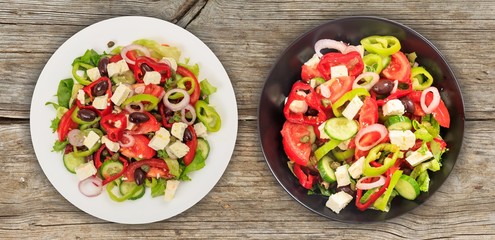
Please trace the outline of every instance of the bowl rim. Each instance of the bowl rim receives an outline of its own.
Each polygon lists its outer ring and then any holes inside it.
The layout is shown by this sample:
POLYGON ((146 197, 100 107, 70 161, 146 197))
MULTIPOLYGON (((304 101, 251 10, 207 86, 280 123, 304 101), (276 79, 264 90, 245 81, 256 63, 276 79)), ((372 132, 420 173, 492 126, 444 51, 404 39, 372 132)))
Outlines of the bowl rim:
MULTIPOLYGON (((297 202, 309 210, 319 215, 332 220, 346 223, 363 224, 377 222, 383 222, 398 217, 415 209, 420 206, 432 196, 427 192, 428 195, 422 204, 417 204, 409 209, 389 218, 384 218, 372 221, 357 221, 334 218, 312 208, 298 199, 281 181, 276 174, 269 161, 266 154, 261 137, 262 133, 260 128, 261 122, 261 103, 263 99, 263 94, 266 89, 268 81, 277 66, 277 64, 283 56, 285 56, 290 49, 302 39, 326 25, 341 21, 356 20, 374 20, 383 22, 389 24, 395 25, 409 32, 419 38, 435 51, 435 52, 445 64, 446 69, 452 77, 452 79, 455 85, 454 88, 459 90, 460 102, 462 106, 459 112, 461 113, 459 125, 462 129, 459 147, 459 151, 456 157, 453 159, 452 168, 440 182, 438 188, 442 187, 445 181, 453 171, 459 156, 462 150, 462 146, 464 141, 465 123, 465 107, 464 100, 460 86, 456 75, 446 58, 436 46, 431 41, 415 30, 397 21, 382 17, 366 15, 360 15, 356 16, 349 16, 341 17, 329 20, 310 28, 291 41, 277 57, 268 72, 264 80, 262 88, 258 99, 257 120, 258 143, 259 143, 262 151, 263 157, 273 176, 284 190, 287 193, 297 202)), ((435 192, 439 190, 436 188, 435 192)))

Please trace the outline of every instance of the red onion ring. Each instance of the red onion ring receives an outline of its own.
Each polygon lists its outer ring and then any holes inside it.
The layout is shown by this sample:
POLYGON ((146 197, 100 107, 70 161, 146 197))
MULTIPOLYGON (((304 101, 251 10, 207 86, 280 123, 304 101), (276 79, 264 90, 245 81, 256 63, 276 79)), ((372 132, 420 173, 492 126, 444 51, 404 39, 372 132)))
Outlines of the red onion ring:
POLYGON ((356 188, 364 190, 367 190, 382 186, 383 185, 385 184, 385 177, 384 177, 380 175, 378 180, 375 181, 370 183, 364 183, 362 182, 368 179, 373 178, 375 177, 364 177, 358 180, 358 181, 356 184, 356 188))
POLYGON ((83 133, 78 129, 72 129, 68 134, 67 136, 70 144, 76 147, 80 147, 84 145, 84 139, 85 137, 83 133))
POLYGON ((149 50, 145 47, 141 45, 135 44, 130 44, 130 45, 123 47, 120 54, 125 61, 129 64, 134 65, 135 63, 136 62, 132 60, 127 57, 127 52, 134 50, 137 50, 141 52, 145 56, 149 57, 150 55, 150 54, 149 50))
POLYGON ((393 94, 397 91, 398 87, 398 80, 394 80, 394 85, 392 91, 391 89, 391 94, 393 94))
POLYGON ((433 112, 438 106, 440 102, 441 98, 438 89, 435 87, 430 87, 424 90, 423 90, 421 95, 420 102, 422 110, 427 114, 429 114, 433 112), (432 92, 433 96, 433 98, 429 106, 426 106, 426 95, 430 92, 432 92))
POLYGON ((137 102, 139 103, 131 103, 125 106, 125 110, 130 113, 137 112, 143 112, 144 110, 144 106, 142 102, 137 102), (140 109, 135 109, 131 106, 138 106, 139 108, 140 109))
POLYGON ((341 53, 345 54, 355 51, 359 53, 361 56, 361 58, 364 54, 364 47, 361 45, 356 46, 350 45, 345 48, 345 50, 341 53))
POLYGON ((135 84, 134 88, 134 92, 137 94, 143 94, 145 90, 145 86, 144 84, 140 84, 136 86, 135 84))
POLYGON ((165 95, 163 98, 163 102, 165 105, 167 107, 173 111, 177 111, 181 110, 187 106, 189 104, 190 98, 189 94, 184 89, 174 88, 176 89, 172 89, 165 93, 165 95), (176 103, 171 103, 168 98, 172 93, 180 93, 184 96, 180 102, 176 103))
POLYGON ((159 62, 167 64, 169 67, 175 71, 177 70, 177 62, 172 58, 162 58, 159 62))
POLYGON ((195 108, 189 104, 186 107, 181 110, 181 118, 182 122, 186 123, 186 124, 190 125, 194 124, 194 123, 196 119, 196 115, 195 108), (187 120, 186 116, 186 110, 188 110, 191 114, 192 116, 190 120, 187 120))
POLYGON ((78 187, 80 192, 84 195, 88 197, 94 197, 99 195, 102 191, 103 187, 102 180, 99 178, 95 176, 91 176, 79 182, 78 187))
POLYGON ((124 132, 123 137, 122 135, 122 139, 121 141, 119 141, 120 146, 124 148, 131 147, 135 144, 135 139, 132 135, 127 132, 124 132), (123 139, 126 138, 128 142, 127 143, 123 143, 122 140, 125 140, 123 139))
POLYGON ((373 72, 365 72, 356 77, 356 78, 353 83, 352 89, 360 88, 364 88, 369 91, 379 80, 379 76, 377 73, 373 72), (369 82, 362 85, 359 84, 359 81, 363 79, 363 78, 372 77, 372 80, 369 82))
POLYGON ((357 134, 355 138, 355 144, 357 149, 363 151, 368 151, 379 143, 386 137, 388 133, 387 129, 384 125, 376 123, 368 126, 360 130, 357 134), (360 143, 361 138, 365 135, 372 132, 377 132, 380 134, 380 138, 374 143, 368 146, 362 146, 360 143))
POLYGON ((335 49, 339 51, 340 52, 344 52, 347 47, 347 45, 341 41, 338 41, 330 39, 321 39, 316 42, 314 48, 317 55, 321 58, 323 55, 321 52, 322 49, 335 49))

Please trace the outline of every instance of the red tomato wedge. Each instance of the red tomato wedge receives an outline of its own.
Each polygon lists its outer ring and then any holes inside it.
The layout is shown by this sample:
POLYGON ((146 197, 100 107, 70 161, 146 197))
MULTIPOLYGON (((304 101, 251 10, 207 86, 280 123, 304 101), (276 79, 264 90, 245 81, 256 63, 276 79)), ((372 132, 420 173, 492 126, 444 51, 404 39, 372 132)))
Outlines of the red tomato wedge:
POLYGON ((317 89, 317 93, 319 93, 321 97, 330 100, 332 104, 333 103, 335 102, 346 93, 352 89, 352 85, 354 80, 354 77, 343 76, 343 77, 334 78, 320 85, 317 89), (330 94, 330 98, 325 98, 322 94, 322 89, 320 88, 327 88, 330 94))
POLYGON ((302 66, 301 73, 301 79, 306 82, 308 82, 312 79, 316 77, 321 77, 321 75, 317 68, 318 67, 311 67, 307 65, 303 64, 302 66))
POLYGON ((149 117, 149 120, 145 122, 136 124, 132 129, 130 132, 132 133, 130 134, 144 134, 158 131, 160 128, 160 124, 157 120, 151 113, 144 111, 143 113, 149 117))
POLYGON ((389 65, 382 71, 382 75, 386 78, 392 80, 398 80, 404 82, 409 82, 410 80, 409 81, 411 74, 411 66, 408 59, 405 55, 405 54, 399 51, 391 55, 391 61, 389 65))
POLYGON ((146 136, 142 135, 133 135, 135 142, 131 147, 121 148, 120 152, 125 156, 129 158, 145 159, 149 159, 153 157, 156 153, 156 151, 148 146, 148 145, 150 141, 146 136))
POLYGON ((378 122, 378 106, 376 100, 370 97, 366 97, 362 106, 359 113, 359 128, 361 129, 367 126, 374 124, 378 122))
POLYGON ((331 67, 341 65, 345 65, 348 70, 348 75, 355 77, 362 73, 364 66, 361 55, 357 52, 354 51, 349 53, 345 54, 334 52, 328 53, 323 56, 318 64, 317 68, 321 75, 327 80, 332 78, 331 73, 331 67))
POLYGON ((283 139, 282 143, 285 151, 289 159, 294 162, 303 166, 306 166, 309 160, 311 152, 311 144, 309 140, 305 142, 301 142, 301 139, 307 138, 308 140, 310 137, 310 132, 309 128, 313 127, 310 125, 296 123, 292 123, 288 121, 286 121, 281 132, 283 139))

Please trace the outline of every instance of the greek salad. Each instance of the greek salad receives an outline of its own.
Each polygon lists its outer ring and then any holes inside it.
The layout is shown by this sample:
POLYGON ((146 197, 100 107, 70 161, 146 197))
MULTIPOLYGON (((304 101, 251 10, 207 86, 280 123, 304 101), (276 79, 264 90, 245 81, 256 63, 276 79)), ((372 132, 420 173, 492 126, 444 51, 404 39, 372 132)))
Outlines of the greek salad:
POLYGON ((440 170, 442 163, 442 154, 448 150, 446 143, 440 134, 442 128, 450 128, 450 116, 437 88, 432 85, 434 81, 433 76, 423 67, 416 62, 417 54, 403 52, 400 41, 395 36, 369 36, 361 40, 357 46, 330 39, 322 39, 316 42, 314 48, 316 53, 301 66, 301 79, 294 83, 285 103, 283 111, 286 120, 281 131, 283 148, 289 160, 288 166, 302 187, 308 190, 308 194, 320 194, 329 197, 325 205, 337 214, 352 201, 359 210, 373 209, 388 212, 393 198, 400 197, 410 200, 416 199, 421 193, 429 190, 430 173, 440 170))
POLYGON ((149 190, 152 197, 162 196, 169 201, 173 198, 180 182, 190 180, 189 174, 204 167, 210 150, 207 138, 209 133, 219 131, 221 127, 221 119, 214 107, 209 102, 209 96, 217 91, 206 79, 199 81, 199 64, 189 64, 188 58, 183 62, 179 61, 181 53, 178 48, 147 39, 139 39, 126 46, 114 46, 113 42, 108 42, 109 52, 99 53, 91 48, 72 62, 72 77, 59 81, 56 96, 58 102, 46 102, 57 110, 50 128, 59 136, 53 147, 53 151, 62 153, 63 163, 68 171, 75 174, 79 182, 78 186, 81 193, 89 197, 99 196, 104 188, 111 199, 118 202, 139 199, 149 190))

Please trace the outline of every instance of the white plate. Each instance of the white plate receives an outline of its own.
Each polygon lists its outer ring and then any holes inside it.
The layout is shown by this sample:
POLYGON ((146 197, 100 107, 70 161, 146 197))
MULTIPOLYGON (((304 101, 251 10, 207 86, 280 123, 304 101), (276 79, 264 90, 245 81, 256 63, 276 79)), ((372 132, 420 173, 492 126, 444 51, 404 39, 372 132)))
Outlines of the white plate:
POLYGON ((203 198, 216 184, 224 172, 231 158, 236 140, 238 119, 235 95, 229 78, 221 63, 211 50, 199 39, 189 32, 180 27, 168 22, 153 18, 133 16, 129 17, 121 17, 105 20, 92 25, 77 33, 62 44, 49 60, 41 73, 35 88, 31 104, 30 125, 32 141, 37 158, 46 176, 59 193, 75 206, 89 214, 105 220, 119 223, 134 224, 148 223, 163 220, 174 216, 190 208, 203 198), (112 201, 104 190, 98 197, 88 198, 81 194, 78 189, 76 176, 65 169, 60 153, 51 152, 52 147, 57 138, 56 133, 52 133, 50 128, 51 120, 56 115, 53 107, 44 105, 48 101, 56 101, 55 95, 60 80, 71 77, 71 63, 77 57, 82 55, 88 49, 94 49, 98 52, 109 51, 106 44, 110 41, 114 41, 116 45, 126 45, 137 39, 143 38, 151 39, 178 47, 181 51, 181 59, 190 58, 191 63, 198 63, 200 67, 200 80, 206 78, 219 90, 209 99, 222 118, 222 126, 220 132, 209 134, 208 139, 211 147, 211 151, 204 168, 189 175, 193 181, 181 182, 174 198, 171 202, 165 202, 162 197, 151 198, 149 188, 144 198, 134 201, 127 201, 120 203, 112 201))

